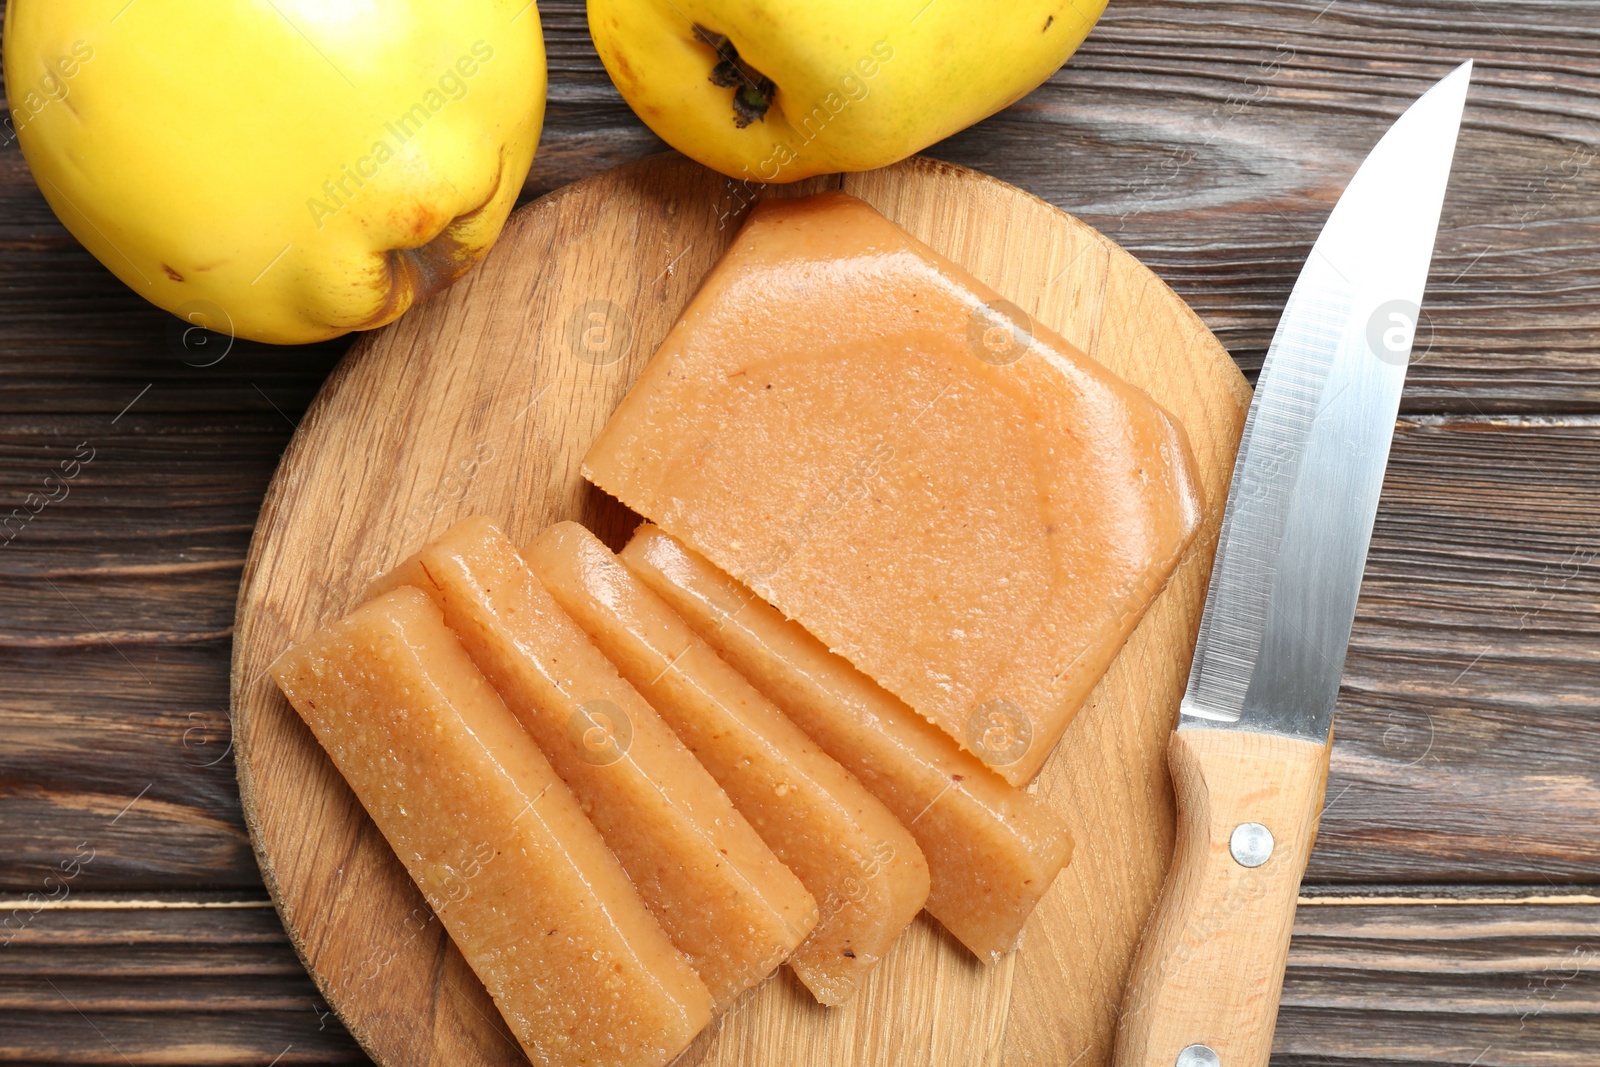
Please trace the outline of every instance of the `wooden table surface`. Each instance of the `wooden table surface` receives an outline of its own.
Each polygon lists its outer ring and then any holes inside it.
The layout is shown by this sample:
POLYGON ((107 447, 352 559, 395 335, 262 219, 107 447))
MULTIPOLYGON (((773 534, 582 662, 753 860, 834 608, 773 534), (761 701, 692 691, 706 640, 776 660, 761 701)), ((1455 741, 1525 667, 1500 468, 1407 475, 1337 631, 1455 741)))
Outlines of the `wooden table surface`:
MULTIPOLYGON (((1583 1065, 1600 1063, 1600 169, 1600 5, 1593 1, 1115 0, 1072 65, 1017 105, 929 151, 1017 184, 1086 219, 1138 255, 1196 308, 1248 373, 1256 369, 1293 279, 1334 199, 1382 130, 1419 92, 1470 54, 1478 61, 1419 335, 1341 694, 1328 806, 1297 919, 1274 1064, 1583 1065)), ((363 1059, 303 973, 266 899, 240 815, 227 718, 230 630, 241 563, 265 486, 299 416, 348 342, 285 350, 249 343, 186 349, 174 321, 127 290, 66 234, 35 189, 7 123, 0 161, 0 516, 17 516, 0 531, 0 910, 0 1061, 11 1063, 347 1063, 363 1059)), ((664 147, 627 110, 597 62, 576 0, 541 5, 551 65, 550 114, 526 197, 664 147)))

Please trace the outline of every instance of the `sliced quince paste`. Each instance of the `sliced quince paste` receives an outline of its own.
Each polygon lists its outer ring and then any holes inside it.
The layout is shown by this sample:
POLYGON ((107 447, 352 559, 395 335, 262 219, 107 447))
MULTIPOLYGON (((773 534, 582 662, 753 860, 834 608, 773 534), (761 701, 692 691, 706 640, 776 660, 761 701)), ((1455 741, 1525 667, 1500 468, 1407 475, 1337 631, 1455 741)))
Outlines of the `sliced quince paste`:
POLYGON ((533 1063, 580 1063, 626 1067, 657 1067, 672 1060, 710 1019, 711 997, 683 954, 673 947, 574 798, 446 626, 437 607, 417 589, 400 588, 364 605, 346 618, 301 641, 277 660, 271 672, 414 879, 533 1063))
POLYGON ((568 522, 549 527, 524 552, 529 564, 560 605, 672 727, 782 861, 795 872, 820 903, 819 923, 788 963, 821 1003, 836 1005, 846 1002, 927 900, 930 873, 917 844, 892 813, 710 648, 660 597, 621 564, 603 543, 579 524, 568 522))
POLYGON ((485 519, 469 517, 378 581, 378 589, 413 584, 433 597, 453 631, 572 791, 673 943, 687 954, 719 1010, 777 968, 808 935, 817 921, 817 903, 792 871, 781 863, 693 755, 549 595, 503 533, 485 519))
POLYGON ((712 564, 659 529, 646 524, 619 555, 626 567, 657 593, 731 665, 848 770, 907 826, 923 851, 931 877, 926 909, 977 956, 991 964, 1016 945, 1026 920, 1070 856, 1073 844, 1067 828, 1035 798, 1009 785, 920 716, 712 564))
POLYGON ((598 438, 583 463, 585 476, 743 582, 1017 785, 1030 780, 1173 568, 1201 515, 1193 460, 1183 431, 1155 402, 998 298, 992 290, 855 198, 837 193, 759 204, 598 438))

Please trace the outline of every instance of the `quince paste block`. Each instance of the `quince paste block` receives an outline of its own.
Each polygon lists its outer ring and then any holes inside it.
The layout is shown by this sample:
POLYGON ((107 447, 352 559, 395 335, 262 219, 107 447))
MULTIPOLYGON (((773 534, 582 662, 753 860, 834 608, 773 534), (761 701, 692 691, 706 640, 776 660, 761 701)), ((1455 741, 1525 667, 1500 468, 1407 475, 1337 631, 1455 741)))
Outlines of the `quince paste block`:
POLYGON ((731 665, 848 770, 910 829, 926 859, 931 877, 926 909, 979 958, 991 964, 1016 946, 1027 918, 1070 857, 1074 845, 1066 827, 1032 796, 1009 785, 920 716, 716 567, 657 528, 642 526, 620 555, 622 562, 681 616, 731 665))
POLYGON ((1183 430, 1154 401, 1037 324, 1031 324, 989 288, 852 196, 833 194, 760 203, 593 445, 582 468, 591 481, 712 560, 1018 785, 1031 779, 1172 570, 1197 528, 1201 512, 1193 460, 1183 430))
POLYGON ((467 518, 378 581, 378 589, 413 584, 433 597, 452 630, 572 791, 673 943, 687 955, 720 1010, 776 969, 807 936, 817 921, 817 903, 798 878, 777 859, 711 776, 546 591, 503 533, 484 518, 467 518))
POLYGON ((417 589, 399 588, 295 645, 273 664, 272 674, 399 857, 534 1063, 658 1067, 673 1059, 710 1019, 711 997, 685 957, 670 943, 574 798, 446 626, 437 607, 417 589))
POLYGON ((530 566, 562 607, 671 726, 781 860, 794 871, 819 902, 820 920, 788 965, 821 1003, 838 1006, 854 996, 860 983, 925 904, 930 874, 917 843, 890 811, 711 649, 672 608, 630 571, 592 533, 568 521, 548 528, 524 552, 530 566))

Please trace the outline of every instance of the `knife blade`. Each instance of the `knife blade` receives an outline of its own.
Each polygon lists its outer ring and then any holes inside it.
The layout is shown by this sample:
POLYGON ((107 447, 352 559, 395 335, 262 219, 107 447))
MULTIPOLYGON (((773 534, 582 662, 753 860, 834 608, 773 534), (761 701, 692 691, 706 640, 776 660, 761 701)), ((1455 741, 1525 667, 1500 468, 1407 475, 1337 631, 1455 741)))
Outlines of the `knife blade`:
POLYGON ((1136 955, 1119 1017, 1115 1064, 1124 1067, 1263 1067, 1268 1062, 1296 898, 1323 804, 1334 706, 1472 67, 1468 60, 1412 104, 1372 150, 1339 199, 1299 275, 1269 348, 1243 430, 1190 675, 1168 754, 1180 819, 1173 863, 1136 955))

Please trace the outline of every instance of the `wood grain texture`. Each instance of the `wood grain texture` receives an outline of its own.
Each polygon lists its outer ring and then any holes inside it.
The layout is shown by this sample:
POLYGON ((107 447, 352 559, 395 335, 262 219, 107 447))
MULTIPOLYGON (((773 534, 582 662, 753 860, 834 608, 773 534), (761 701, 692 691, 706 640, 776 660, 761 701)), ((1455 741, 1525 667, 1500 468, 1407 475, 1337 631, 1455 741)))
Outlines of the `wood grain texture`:
POLYGON ((1600 852, 1594 804, 1600 797, 1600 767, 1594 757, 1600 719, 1600 418, 1517 419, 1427 417, 1403 420, 1397 430, 1336 714, 1334 756, 1323 827, 1308 875, 1309 881, 1498 881, 1540 884, 1589 881, 1600 852))
MULTIPOLYGON (((1600 687, 1595 683, 1600 635, 1600 421, 1600 359, 1593 341, 1600 267, 1593 149, 1600 139, 1600 9, 1585 0, 1417 0, 1117 0, 1071 65, 1021 102, 930 152, 996 174, 1094 223, 1172 283, 1251 373, 1317 227, 1378 130, 1428 83, 1470 52, 1479 62, 1427 303, 1434 334, 1408 386, 1341 696, 1328 809, 1308 874, 1308 891, 1512 898, 1600 880, 1600 687)), ((72 892, 209 886, 247 892, 260 885, 226 758, 205 769, 226 738, 228 636, 194 639, 228 624, 257 505, 296 421, 350 341, 289 350, 237 342, 226 353, 183 348, 168 316, 146 304, 94 261, 52 217, 0 119, 0 515, 9 514, 84 439, 100 450, 65 500, 49 505, 0 551, 0 889, 32 894, 81 840, 100 848, 72 892)), ((1552 978, 1574 952, 1600 944, 1597 931, 1512 935, 1504 911, 1525 908, 1530 932, 1545 911, 1510 905, 1479 921, 1434 925, 1411 908, 1375 909, 1360 924, 1311 927, 1301 908, 1274 1057, 1278 1064, 1592 1064, 1600 1038, 1592 964, 1570 984, 1552 978), (1331 948, 1302 967, 1304 947, 1331 948)), ((215 1062, 291 1062, 362 1062, 352 1042, 324 1054, 317 1013, 248 1005, 258 974, 218 968, 198 935, 192 952, 135 981, 154 991, 188 974, 198 998, 156 1013, 88 1016, 138 1062, 209 1062, 201 1044, 225 1018, 240 1036, 215 1062)), ((662 148, 613 90, 587 38, 580 0, 541 3, 550 61, 550 107, 527 198, 662 148)), ((81 1017, 38 999, 0 1017, 0 1053, 13 1062, 123 1062, 81 1017)), ((80 939, 72 970, 105 969, 131 952, 114 912, 80 939)))
POLYGON ((1156 907, 1146 924, 1123 997, 1114 1050, 1114 1067, 1170 1067, 1186 1047, 1204 1045, 1231 1067, 1267 1067, 1301 879, 1315 837, 1327 779, 1329 746, 1305 740, 1236 730, 1179 729, 1167 749, 1177 805, 1178 830, 1172 863, 1156 907), (1269 832, 1270 852, 1248 866, 1233 854, 1233 833, 1244 824, 1256 824, 1269 832))
MULTIPOLYGON (((1477 1059, 1478 1067, 1592 1067, 1595 1029, 1600 1028, 1600 896, 1588 895, 1589 903, 1406 905, 1303 904, 1297 912, 1273 1060, 1276 1067, 1467 1065, 1477 1059)), ((296 957, 265 898, 210 900, 207 907, 184 906, 195 894, 158 900, 160 907, 109 900, 91 893, 68 898, 77 907, 40 911, 0 952, 0 1017, 8 1062, 122 1065, 126 1062, 179 1065, 241 1064, 352 1065, 370 1062, 347 1036, 296 957)))
MULTIPOLYGON (((1225 0, 1116 0, 1070 64, 1018 104, 931 149, 928 155, 984 170, 1054 203, 1114 237, 1178 290, 1249 372, 1258 366, 1289 288, 1336 196, 1386 125, 1429 84, 1470 54, 1478 63, 1428 295, 1426 339, 1403 402, 1409 412, 1598 411, 1600 359, 1589 341, 1600 317, 1600 225, 1591 209, 1600 183, 1600 10, 1582 0, 1507 0, 1492 7, 1455 0, 1225 0)), ((135 360, 156 365, 171 348, 168 318, 127 290, 70 239, 38 195, 8 129, 0 132, 0 311, 12 328, 0 335, 0 352, 36 357, 0 365, 0 379, 30 395, 77 405, 93 402, 80 385, 88 370, 142 388, 135 360)), ((548 0, 540 6, 551 72, 546 127, 524 194, 531 196, 666 147, 633 116, 611 85, 588 37, 581 0, 548 0)), ((114 414, 121 405, 101 396, 92 409, 114 414)))
MULTIPOLYGON (((1313 884, 1385 881, 1563 883, 1600 881, 1600 771, 1589 754, 1600 749, 1600 694, 1595 685, 1600 626, 1600 418, 1416 417, 1399 422, 1340 699, 1327 815, 1307 878, 1313 884)), ((285 442, 241 393, 237 411, 210 416, 211 433, 198 444, 180 413, 141 413, 159 394, 154 390, 115 427, 135 426, 130 436, 108 438, 67 499, 46 509, 0 553, 0 796, 0 887, 30 891, 77 842, 90 839, 102 852, 84 878, 98 888, 260 885, 238 808, 227 744, 227 640, 131 642, 126 633, 227 629, 256 503, 285 442), (108 821, 148 784, 150 792, 112 828, 108 821)), ((64 418, 59 444, 0 434, 0 479, 12 500, 73 448, 87 423, 64 418)))
MULTIPOLYGON (((374 575, 466 514, 485 513, 520 544, 555 520, 592 517, 602 497, 578 476, 580 458, 734 231, 746 205, 724 179, 669 153, 573 185, 523 210, 484 265, 442 300, 367 339, 337 371, 307 416, 270 488, 244 574, 235 647, 233 712, 242 798, 269 888, 312 973, 366 1048, 383 1064, 502 1060, 503 1047, 469 1026, 456 1035, 428 1022, 441 1014, 470 1023, 484 996, 474 983, 437 980, 454 957, 433 925, 408 936, 406 915, 416 915, 416 889, 263 670, 291 642, 349 609, 374 575), (584 344, 595 313, 612 333, 598 354, 584 344), (374 951, 384 959, 381 984, 364 976, 374 951)), ((929 920, 896 945, 850 1005, 824 1013, 790 980, 770 982, 740 999, 699 1054, 706 1064, 885 1064, 1033 1059, 1062 1042, 1102 1059, 1130 955, 1168 857, 1173 826, 1163 757, 1197 624, 1248 390, 1230 359, 1183 303, 1125 252, 1049 205, 971 170, 915 159, 841 183, 1159 401, 1188 431, 1206 504, 1201 534, 1040 777, 1039 791, 1083 846, 1024 932, 1042 947, 986 971, 929 920)), ((780 190, 785 196, 840 182, 835 179, 780 190)))
MULTIPOLYGON (((67 1064, 266 1064, 281 1055, 283 1064, 362 1063, 365 1058, 316 991, 290 946, 270 905, 263 899, 211 900, 197 907, 194 896, 132 905, 89 895, 68 896, 60 907, 31 914, 22 929, 0 936, 6 942, 0 976, 0 1042, 8 1062, 67 1064)), ((16 900, 0 901, 15 920, 16 900)))
MULTIPOLYGON (((1477 62, 1437 248, 1405 411, 1476 413, 1527 410, 1600 411, 1600 360, 1590 339, 1600 319, 1600 225, 1592 208, 1600 187, 1600 9, 1581 0, 1509 0, 1491 5, 1449 0, 1115 0, 1071 63, 1018 104, 928 150, 928 155, 984 170, 1056 204, 1113 237, 1175 287, 1248 371, 1257 369, 1288 291, 1336 197, 1381 133, 1419 93, 1469 55, 1477 62)), ((618 101, 587 38, 580 4, 541 4, 551 64, 551 99, 546 138, 527 187, 537 192, 659 146, 618 101)))
POLYGON ((1297 914, 1272 1062, 1279 1067, 1319 1067, 1341 1063, 1400 1065, 1440 1064, 1515 1067, 1592 1065, 1600 1019, 1600 911, 1593 905, 1302 906, 1297 914))

